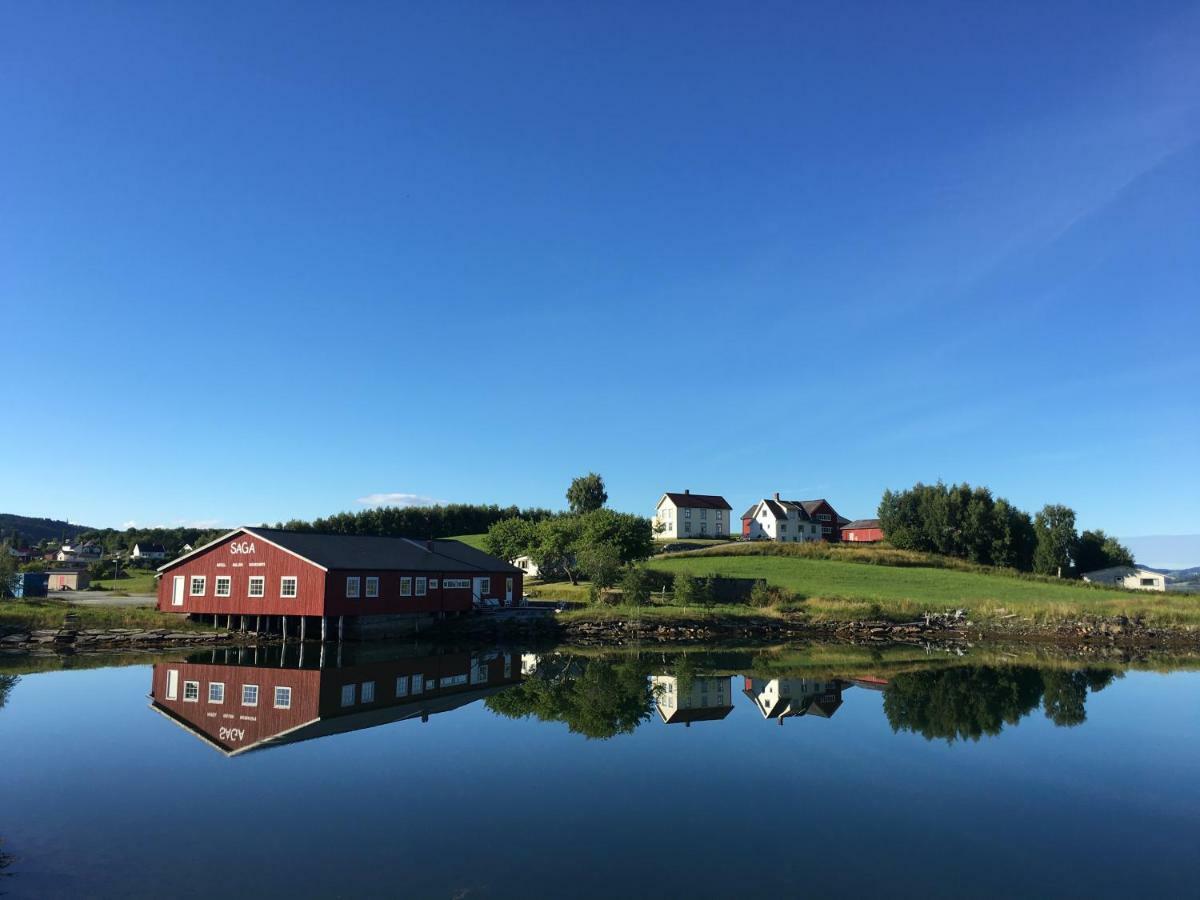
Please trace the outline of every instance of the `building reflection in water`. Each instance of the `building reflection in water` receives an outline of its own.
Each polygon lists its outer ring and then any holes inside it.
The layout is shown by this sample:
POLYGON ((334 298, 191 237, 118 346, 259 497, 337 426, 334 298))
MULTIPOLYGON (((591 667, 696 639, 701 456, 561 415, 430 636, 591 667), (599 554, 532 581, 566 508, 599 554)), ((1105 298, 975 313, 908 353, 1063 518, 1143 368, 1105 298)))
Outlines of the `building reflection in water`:
POLYGON ((842 691, 848 684, 838 679, 782 678, 769 680, 745 677, 743 693, 753 702, 765 719, 775 719, 782 725, 785 718, 804 716, 816 716, 830 719, 842 704, 842 691))
POLYGON ((664 724, 683 724, 688 727, 694 722, 723 720, 733 709, 731 698, 731 676, 714 677, 696 676, 684 679, 669 675, 654 675, 650 677, 657 710, 664 724))
POLYGON ((228 756, 411 719, 428 720, 429 716, 459 708, 521 682, 520 660, 505 652, 455 653, 367 660, 348 665, 327 664, 324 655, 310 654, 307 667, 294 646, 267 648, 228 648, 189 658, 187 662, 154 664, 150 707, 228 756))

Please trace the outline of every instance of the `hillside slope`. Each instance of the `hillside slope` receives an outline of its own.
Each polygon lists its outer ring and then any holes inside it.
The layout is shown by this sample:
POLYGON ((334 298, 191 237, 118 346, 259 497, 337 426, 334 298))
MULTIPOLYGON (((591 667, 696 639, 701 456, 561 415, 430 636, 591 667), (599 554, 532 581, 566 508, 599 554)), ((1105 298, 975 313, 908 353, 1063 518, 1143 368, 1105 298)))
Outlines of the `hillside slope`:
POLYGON ((97 530, 89 526, 75 524, 60 520, 30 517, 13 514, 0 513, 0 536, 7 538, 15 532, 19 533, 25 543, 34 544, 43 540, 51 540, 76 539, 81 533, 97 530))

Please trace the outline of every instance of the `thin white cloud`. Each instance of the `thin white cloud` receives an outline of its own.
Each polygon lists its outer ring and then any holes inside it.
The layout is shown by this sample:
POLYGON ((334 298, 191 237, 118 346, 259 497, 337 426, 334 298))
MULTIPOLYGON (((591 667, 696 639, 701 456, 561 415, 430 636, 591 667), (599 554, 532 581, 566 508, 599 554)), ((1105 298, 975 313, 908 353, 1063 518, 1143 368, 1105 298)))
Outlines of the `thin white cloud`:
POLYGON ((409 493, 395 492, 370 493, 356 500, 357 504, 373 507, 409 507, 434 505, 442 502, 427 496, 409 493))
POLYGON ((130 520, 123 523, 120 527, 121 530, 126 530, 132 528, 136 528, 138 523, 134 520, 130 520))

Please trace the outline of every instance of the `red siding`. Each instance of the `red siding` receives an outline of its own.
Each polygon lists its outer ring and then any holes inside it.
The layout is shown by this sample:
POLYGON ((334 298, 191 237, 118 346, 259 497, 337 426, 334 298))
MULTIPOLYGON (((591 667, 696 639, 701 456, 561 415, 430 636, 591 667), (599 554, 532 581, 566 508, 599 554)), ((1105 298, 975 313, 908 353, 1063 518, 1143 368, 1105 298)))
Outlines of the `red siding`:
POLYGON ((842 531, 842 540, 846 542, 875 542, 883 540, 883 533, 881 528, 860 528, 858 529, 847 529, 842 531))
POLYGON ((158 608, 163 611, 185 613, 228 613, 254 615, 321 615, 325 593, 325 573, 318 567, 257 537, 238 533, 161 574, 158 592, 158 608), (280 598, 281 577, 297 576, 298 593, 296 598, 280 598), (249 577, 265 576, 265 597, 252 599, 248 594, 249 577), (185 576, 183 606, 172 606, 173 579, 177 576, 185 576), (231 597, 215 597, 217 576, 231 576, 231 597), (195 575, 206 577, 204 597, 190 596, 191 577, 195 575), (238 545, 250 552, 232 552, 232 545, 238 545))

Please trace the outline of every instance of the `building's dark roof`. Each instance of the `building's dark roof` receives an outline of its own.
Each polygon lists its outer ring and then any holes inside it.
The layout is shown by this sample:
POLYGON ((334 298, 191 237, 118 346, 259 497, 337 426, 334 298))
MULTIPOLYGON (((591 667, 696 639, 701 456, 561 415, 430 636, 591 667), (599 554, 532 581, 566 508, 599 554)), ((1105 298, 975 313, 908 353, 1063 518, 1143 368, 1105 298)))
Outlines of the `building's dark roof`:
POLYGON ((162 544, 154 543, 142 543, 140 542, 134 545, 142 553, 166 553, 165 549, 162 544))
POLYGON ((663 715, 660 708, 660 714, 665 724, 673 724, 706 721, 717 721, 725 719, 733 709, 732 705, 723 706, 690 708, 678 708, 668 716, 663 715))
MULTIPOLYGON (((521 572, 516 567, 458 541, 448 540, 420 541, 394 537, 351 535, 333 535, 256 527, 247 527, 238 530, 277 545, 327 569, 390 570, 443 572, 521 572)), ((167 568, 188 559, 190 554, 171 562, 167 568)), ((201 552, 207 548, 203 547, 192 553, 201 552)))
POLYGON ((776 518, 785 519, 789 516, 789 510, 795 510, 799 512, 801 521, 810 521, 811 517, 803 501, 777 500, 766 498, 750 507, 741 517, 743 519, 752 518, 755 512, 761 504, 765 504, 776 518))
POLYGON ((709 495, 673 492, 666 492, 665 496, 670 499, 679 507, 725 509, 730 511, 731 507, 725 499, 718 495, 709 495))
POLYGON ((860 519, 847 522, 842 526, 843 530, 868 529, 877 529, 881 528, 880 519, 860 519))

